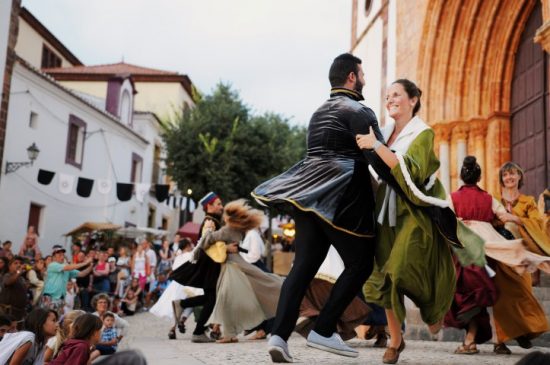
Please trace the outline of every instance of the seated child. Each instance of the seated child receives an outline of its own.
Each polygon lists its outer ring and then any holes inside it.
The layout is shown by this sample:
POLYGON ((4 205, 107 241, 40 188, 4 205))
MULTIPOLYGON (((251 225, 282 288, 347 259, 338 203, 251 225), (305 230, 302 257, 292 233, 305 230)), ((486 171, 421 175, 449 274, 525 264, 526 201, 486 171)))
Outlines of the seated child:
POLYGON ((121 301, 121 310, 127 315, 134 315, 136 310, 138 299, 138 297, 135 292, 131 287, 129 287, 126 292, 125 296, 121 301))
POLYGON ((107 312, 102 316, 103 324, 103 328, 100 341, 96 346, 96 350, 102 355, 110 355, 116 353, 118 341, 116 328, 114 326, 115 318, 113 312, 107 312))

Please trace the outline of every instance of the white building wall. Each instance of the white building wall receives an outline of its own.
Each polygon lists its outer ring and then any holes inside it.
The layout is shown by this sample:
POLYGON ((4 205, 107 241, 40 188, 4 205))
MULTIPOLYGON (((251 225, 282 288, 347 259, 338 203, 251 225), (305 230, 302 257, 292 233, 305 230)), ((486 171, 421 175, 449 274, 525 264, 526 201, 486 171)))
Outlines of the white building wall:
POLYGON ((396 4, 395 0, 390 0, 387 6, 388 15, 387 32, 386 65, 383 65, 383 40, 384 34, 383 29, 384 25, 380 10, 383 4, 382 0, 372 0, 371 8, 367 15, 365 11, 365 5, 368 0, 359 0, 357 12, 357 31, 356 36, 358 43, 353 47, 352 52, 357 56, 361 58, 363 62, 363 69, 365 73, 366 86, 363 90, 366 105, 373 109, 379 121, 384 114, 386 122, 389 120, 384 103, 384 91, 389 84, 396 79, 396 4))
POLYGON ((13 76, 6 134, 4 161, 27 161, 26 147, 35 142, 40 150, 39 156, 32 167, 22 167, 16 172, 5 175, 5 166, 1 166, 3 177, 0 181, 0 204, 2 211, 0 218, 1 239, 11 239, 17 250, 26 232, 31 202, 44 206, 39 229, 41 248, 49 251, 52 245, 64 241, 62 234, 86 221, 109 221, 123 226, 127 222, 142 226, 146 225, 149 204, 158 205, 157 213, 163 209, 154 196, 146 195, 144 203, 138 203, 134 195, 129 202, 120 202, 116 196, 116 182, 129 182, 130 178, 132 152, 143 157, 143 179, 150 174, 151 165, 149 156, 150 144, 114 120, 106 116, 26 67, 16 63, 13 76), (65 163, 69 115, 75 115, 87 123, 82 169, 65 163), (90 198, 81 198, 76 193, 76 180, 72 192, 66 196, 59 191, 59 172, 94 179, 95 183, 90 198), (41 185, 36 181, 39 167, 57 173, 50 185, 41 185), (97 192, 97 181, 100 177, 113 180, 113 189, 107 196, 97 192), (29 126, 30 111, 38 114, 35 129, 29 126))

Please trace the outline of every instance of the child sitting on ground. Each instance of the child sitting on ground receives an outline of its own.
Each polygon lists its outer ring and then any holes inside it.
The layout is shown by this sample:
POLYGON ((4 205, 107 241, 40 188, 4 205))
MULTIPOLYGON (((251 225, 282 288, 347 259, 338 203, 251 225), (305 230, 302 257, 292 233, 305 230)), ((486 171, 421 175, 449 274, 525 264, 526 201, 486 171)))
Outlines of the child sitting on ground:
POLYGON ((75 319, 71 328, 71 334, 70 338, 64 342, 60 350, 58 357, 51 361, 48 365, 87 365, 91 355, 90 348, 98 343, 101 335, 101 329, 103 324, 100 318, 92 314, 87 313, 80 316, 75 319))
POLYGON ((102 355, 110 355, 116 353, 118 341, 116 328, 114 327, 115 317, 112 312, 107 312, 102 316, 103 324, 103 328, 100 341, 96 346, 96 350, 102 355))
POLYGON ((131 316, 129 315, 134 315, 136 310, 138 299, 138 297, 132 287, 129 287, 126 292, 125 296, 121 301, 121 309, 126 315, 131 316))

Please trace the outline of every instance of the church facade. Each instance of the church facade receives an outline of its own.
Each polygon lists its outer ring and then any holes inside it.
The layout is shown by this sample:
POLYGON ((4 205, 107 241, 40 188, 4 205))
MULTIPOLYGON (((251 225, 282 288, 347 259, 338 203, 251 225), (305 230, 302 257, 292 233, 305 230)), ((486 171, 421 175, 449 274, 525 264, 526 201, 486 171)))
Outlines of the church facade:
POLYGON ((377 113, 382 123, 386 121, 384 103, 385 87, 395 79, 406 78, 413 80, 423 91, 421 116, 436 132, 436 150, 441 162, 440 177, 449 193, 461 185, 459 173, 463 158, 467 155, 475 155, 483 168, 481 186, 493 194, 499 195, 498 169, 505 162, 511 160, 521 165, 525 172, 524 193, 537 196, 550 184, 550 98, 549 94, 550 10, 550 0, 352 0, 351 51, 364 60, 367 83, 366 101, 377 113))

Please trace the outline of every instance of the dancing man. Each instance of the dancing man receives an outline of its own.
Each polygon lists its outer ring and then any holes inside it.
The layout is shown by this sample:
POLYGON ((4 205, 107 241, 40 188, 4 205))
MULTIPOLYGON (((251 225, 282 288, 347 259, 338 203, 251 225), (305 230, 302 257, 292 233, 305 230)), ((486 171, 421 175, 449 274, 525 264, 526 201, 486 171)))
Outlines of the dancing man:
POLYGON ((345 344, 336 332, 336 323, 372 271, 373 260, 374 214, 374 200, 367 163, 355 142, 355 135, 365 133, 371 128, 375 131, 377 138, 383 141, 374 112, 359 102, 363 98, 361 92, 365 83, 360 59, 346 52, 334 59, 329 72, 329 78, 332 88, 330 97, 312 116, 308 129, 306 158, 282 174, 258 186, 252 194, 260 203, 281 208, 290 208, 296 224, 296 252, 294 264, 283 285, 271 337, 269 341, 269 352, 273 362, 293 362, 286 343, 298 319, 300 305, 305 292, 327 254, 331 244, 335 247, 344 262, 345 268, 335 284, 308 337, 308 346, 350 357, 358 357, 358 352, 345 344))

